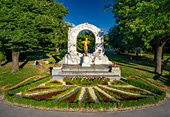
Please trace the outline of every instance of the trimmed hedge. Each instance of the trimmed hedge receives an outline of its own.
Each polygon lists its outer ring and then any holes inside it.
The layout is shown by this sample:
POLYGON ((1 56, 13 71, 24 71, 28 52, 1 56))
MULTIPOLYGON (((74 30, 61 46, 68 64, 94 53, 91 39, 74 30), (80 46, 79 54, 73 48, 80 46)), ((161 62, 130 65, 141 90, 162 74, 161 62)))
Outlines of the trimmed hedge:
POLYGON ((127 80, 127 84, 128 83, 132 85, 140 88, 145 89, 154 93, 161 94, 162 91, 158 88, 148 83, 143 81, 144 80, 139 79, 136 79, 136 80, 128 78, 127 80))
POLYGON ((83 101, 84 103, 88 102, 85 100, 88 98, 88 94, 93 104, 95 102, 90 93, 88 88, 87 87, 85 97, 83 101))
POLYGON ((46 85, 63 85, 63 83, 57 80, 52 80, 54 81, 51 81, 45 84, 46 85), (58 83, 52 83, 56 81, 58 83))
MULTIPOLYGON (((46 99, 47 101, 47 99, 50 100, 55 99, 63 95, 64 95, 72 90, 76 88, 76 86, 72 86, 74 87, 69 87, 65 89, 57 90, 58 91, 46 92, 41 94, 33 95, 35 96, 39 96, 52 93, 61 91, 65 90, 66 91, 59 94, 46 99)), ((33 96, 24 96, 27 98, 31 98, 33 96)))
POLYGON ((10 94, 14 94, 18 93, 22 91, 28 90, 29 88, 37 86, 41 84, 50 80, 52 78, 49 77, 45 77, 47 78, 42 78, 40 79, 27 84, 19 86, 8 91, 6 91, 10 94))
POLYGON ((120 80, 117 80, 113 82, 112 85, 129 85, 129 84, 125 82, 120 80))
POLYGON ((76 93, 78 92, 77 96, 76 97, 73 102, 76 103, 80 102, 79 101, 79 98, 81 91, 82 88, 78 88, 77 90, 64 98, 63 98, 60 100, 58 101, 66 101, 63 99, 66 99, 70 97, 76 93))
MULTIPOLYGON (((41 79, 31 84, 25 85, 27 86, 21 86, 12 90, 11 90, 4 94, 5 99, 13 103, 17 103, 27 105, 38 106, 38 107, 55 108, 53 107, 62 108, 88 108, 97 109, 104 108, 106 109, 118 107, 119 109, 119 104, 116 102, 112 102, 104 103, 106 102, 94 103, 88 103, 85 101, 81 102, 83 103, 60 101, 43 100, 39 100, 22 97, 13 97, 12 94, 14 94, 17 92, 23 91, 33 86, 39 85, 40 84, 44 82, 49 80, 49 78, 43 78, 45 79, 41 79)), ((148 104, 152 104, 157 103, 165 98, 166 94, 166 93, 157 88, 153 86, 148 83, 143 82, 145 81, 139 80, 128 79, 127 82, 132 85, 148 90, 157 94, 156 96, 152 97, 145 97, 141 99, 135 100, 124 100, 120 102, 120 105, 122 105, 122 107, 127 107, 140 106, 148 104)), ((86 98, 89 92, 87 89, 86 96, 86 98)))
POLYGON ((154 95, 150 92, 148 92, 143 89, 139 88, 129 87, 121 87, 109 86, 112 88, 118 89, 124 91, 132 93, 140 94, 145 95, 154 95), (138 89, 142 91, 138 91, 128 90, 130 89, 138 89))
POLYGON ((127 107, 140 106, 148 104, 153 104, 157 103, 162 100, 166 97, 166 93, 165 92, 161 92, 161 94, 159 95, 157 95, 153 97, 147 97, 142 99, 134 100, 125 100, 120 102, 123 104, 123 107, 127 107))
POLYGON ((22 92, 22 94, 27 94, 40 92, 53 90, 54 89, 59 89, 67 87, 65 86, 39 86, 32 88, 28 90, 22 92), (39 89, 34 91, 30 91, 33 90, 37 88, 49 88, 47 89, 39 89))

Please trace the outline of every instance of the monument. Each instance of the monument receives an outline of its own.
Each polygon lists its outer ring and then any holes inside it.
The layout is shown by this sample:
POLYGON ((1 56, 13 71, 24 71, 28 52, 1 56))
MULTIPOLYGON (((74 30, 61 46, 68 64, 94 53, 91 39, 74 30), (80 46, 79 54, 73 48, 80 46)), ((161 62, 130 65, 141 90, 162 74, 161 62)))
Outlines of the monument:
POLYGON ((84 44, 84 49, 85 55, 83 56, 83 60, 82 67, 90 67, 90 59, 88 55, 88 44, 90 44, 90 41, 88 41, 88 38, 85 38, 85 41, 81 42, 84 44))
POLYGON ((104 53, 104 34, 103 30, 91 24, 85 23, 84 23, 72 28, 69 28, 68 35, 68 52, 59 63, 63 65, 63 67, 59 70, 56 68, 55 67, 52 71, 52 78, 57 79, 62 78, 65 76, 100 76, 113 77, 111 78, 117 77, 121 78, 120 77, 121 72, 119 68, 113 69, 115 68, 110 69, 110 65, 114 64, 110 61, 109 61, 107 57, 104 53), (77 36, 82 30, 87 30, 92 32, 94 34, 95 40, 95 45, 94 49, 95 49, 93 53, 88 53, 88 45, 90 42, 87 38, 82 42, 84 45, 84 52, 86 53, 81 53, 77 51, 77 36))

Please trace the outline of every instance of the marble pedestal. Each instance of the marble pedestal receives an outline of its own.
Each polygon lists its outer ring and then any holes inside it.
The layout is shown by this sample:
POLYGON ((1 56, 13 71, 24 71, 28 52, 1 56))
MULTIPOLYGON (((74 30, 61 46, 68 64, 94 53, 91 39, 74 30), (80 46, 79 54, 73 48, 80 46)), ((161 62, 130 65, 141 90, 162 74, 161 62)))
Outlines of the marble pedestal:
POLYGON ((89 56, 83 56, 83 60, 82 67, 90 67, 91 65, 90 64, 90 60, 89 56))

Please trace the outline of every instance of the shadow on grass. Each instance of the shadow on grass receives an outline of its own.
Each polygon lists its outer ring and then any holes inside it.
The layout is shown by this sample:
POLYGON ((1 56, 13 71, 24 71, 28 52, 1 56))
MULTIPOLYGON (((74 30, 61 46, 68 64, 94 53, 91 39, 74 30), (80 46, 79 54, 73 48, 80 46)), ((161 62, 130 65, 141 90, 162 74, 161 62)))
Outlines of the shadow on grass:
MULTIPOLYGON (((154 69, 155 65, 155 61, 154 63, 153 60, 150 58, 143 56, 132 56, 133 58, 133 60, 129 60, 127 57, 129 56, 125 54, 122 55, 116 54, 106 54, 109 58, 109 60, 114 61, 121 63, 128 64, 123 66, 126 66, 131 67, 137 69, 150 72, 150 73, 154 73, 154 70, 153 72, 140 68, 134 66, 137 66, 132 64, 136 64, 144 66, 153 67, 154 69), (135 67, 132 67, 133 66, 135 67)), ((163 65, 162 70, 170 71, 167 66, 165 67, 163 65)), ((170 56, 164 63, 167 65, 167 63, 170 58, 170 56)))
POLYGON ((162 66, 162 73, 164 69, 165 70, 169 71, 169 76, 170 74, 170 67, 168 66, 168 62, 170 59, 170 57, 165 60, 163 65, 162 66), (168 69, 168 67, 169 67, 169 68, 168 69))
POLYGON ((12 62, 8 60, 4 63, 0 65, 3 66, 4 66, 10 62, 12 62))
POLYGON ((62 60, 65 55, 65 54, 60 53, 62 54, 53 55, 52 57, 55 59, 56 63, 62 60))
POLYGON ((28 60, 25 60, 19 67, 19 68, 23 68, 28 62, 28 60))
POLYGON ((163 83, 165 83, 163 84, 170 87, 170 75, 166 75, 160 76, 161 75, 156 75, 152 78, 155 80, 159 80, 163 83))

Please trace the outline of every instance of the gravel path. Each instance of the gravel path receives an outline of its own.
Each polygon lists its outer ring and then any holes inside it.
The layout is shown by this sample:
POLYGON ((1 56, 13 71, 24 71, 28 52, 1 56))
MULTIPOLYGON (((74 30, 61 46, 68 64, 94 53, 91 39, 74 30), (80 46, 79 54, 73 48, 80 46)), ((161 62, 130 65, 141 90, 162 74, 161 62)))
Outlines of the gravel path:
POLYGON ((88 87, 89 91, 89 92, 94 100, 96 102, 94 103, 99 103, 100 102, 97 97, 93 88, 94 87, 88 87))
POLYGON ((130 111, 116 112, 110 111, 112 112, 99 112, 95 113, 81 112, 68 112, 56 111, 42 110, 30 108, 25 108, 16 106, 12 106, 7 104, 2 104, 4 103, 0 102, 0 117, 169 117, 170 115, 170 101, 169 101, 165 103, 157 106, 150 107, 143 109, 132 110, 130 111))
POLYGON ((83 102, 86 92, 86 88, 84 87, 82 87, 81 93, 79 97, 79 101, 82 102, 83 102))
POLYGON ((77 90, 77 89, 81 87, 79 86, 77 86, 77 87, 64 95, 61 96, 51 101, 57 101, 65 97, 66 97, 77 90))
POLYGON ((108 97, 116 101, 116 102, 120 102, 120 100, 115 98, 116 97, 113 97, 105 92, 106 91, 101 90, 99 87, 95 86, 94 88, 96 89, 107 96, 108 97))
POLYGON ((144 95, 138 94, 127 92, 120 90, 116 89, 106 86, 104 86, 100 85, 100 86, 111 90, 120 92, 126 94, 138 96, 145 97, 154 97, 154 95, 144 95))

